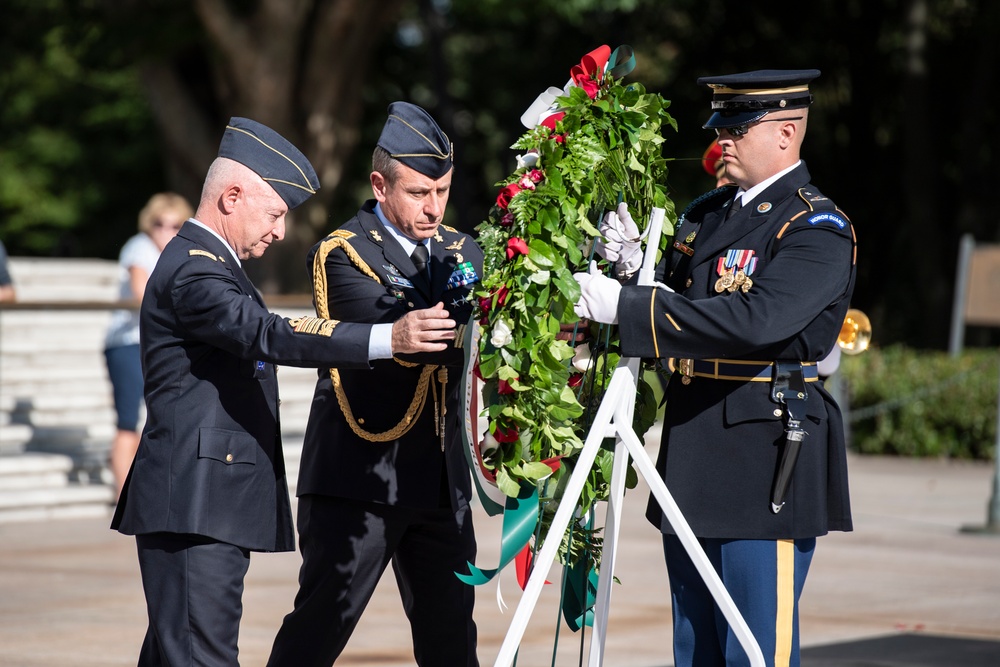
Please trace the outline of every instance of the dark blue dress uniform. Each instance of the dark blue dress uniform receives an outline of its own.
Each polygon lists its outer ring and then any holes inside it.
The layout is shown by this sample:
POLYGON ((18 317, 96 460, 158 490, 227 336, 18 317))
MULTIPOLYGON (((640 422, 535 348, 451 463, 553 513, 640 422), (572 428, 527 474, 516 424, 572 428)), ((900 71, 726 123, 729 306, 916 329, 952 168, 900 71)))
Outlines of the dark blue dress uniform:
MULTIPOLYGON (((321 373, 308 424, 297 489, 297 494, 321 494, 416 508, 449 507, 460 511, 471 499, 471 480, 459 433, 464 424, 458 407, 464 352, 450 344, 445 352, 408 355, 372 362, 372 370, 338 369, 321 373), (440 434, 439 422, 442 417, 447 421, 444 436, 440 434)), ((459 324, 468 322, 473 309, 468 297, 482 271, 482 252, 470 236, 447 226, 439 227, 437 236, 430 241, 429 271, 421 273, 376 216, 372 199, 349 221, 313 248, 314 269, 325 271, 327 312, 330 318, 360 322, 392 322, 410 310, 427 308, 441 301, 459 324)))
POLYGON ((321 322, 318 318, 291 321, 267 311, 262 299, 224 244, 207 230, 188 221, 162 253, 150 278, 141 311, 141 322, 147 425, 112 526, 129 535, 163 532, 199 535, 255 551, 293 551, 294 537, 281 445, 275 364, 315 367, 336 363, 343 367, 368 367, 369 324, 321 322))
MULTIPOLYGON (((799 163, 734 213, 728 212, 738 187, 727 185, 697 199, 679 220, 672 253, 659 266, 660 278, 676 292, 654 287, 628 286, 621 291, 618 310, 623 353, 628 356, 671 358, 673 373, 669 381, 657 468, 692 529, 702 543, 761 646, 769 665, 798 664, 796 604, 817 536, 852 529, 841 409, 817 378, 816 363, 834 348, 855 283, 855 237, 849 219, 811 183, 805 163, 799 163), (775 512, 770 499, 787 441, 788 407, 774 395, 775 365, 788 361, 804 382, 804 438, 783 507, 775 512), (732 580, 729 570, 754 573, 732 580)), ((746 659, 655 500, 651 498, 646 517, 663 532, 674 605, 676 664, 731 665, 746 659)), ((770 111, 806 106, 811 98, 804 85, 819 72, 807 71, 800 79, 780 71, 725 77, 716 98, 744 100, 744 105, 717 106, 709 127, 727 127, 753 122, 770 111)))
MULTIPOLYGON (((147 418, 141 441, 112 522, 112 528, 136 537, 150 623, 138 663, 142 665, 235 665, 243 583, 251 551, 293 551, 294 535, 282 450, 275 365, 367 367, 371 325, 334 322, 311 317, 290 320, 271 313, 225 243, 206 228, 189 220, 163 251, 149 279, 139 315, 147 418)), ((294 147, 270 129, 247 119, 233 118, 226 130, 219 156, 243 162, 268 182, 290 207, 301 202, 319 186, 311 167, 294 147)))
MULTIPOLYGON (((723 223, 736 186, 725 186, 682 218, 674 236, 680 243, 694 232, 693 256, 682 254, 676 269, 664 264, 666 282, 676 293, 648 286, 623 289, 619 303, 620 332, 625 355, 643 357, 673 356, 675 372, 669 384, 659 468, 696 534, 703 537, 759 539, 814 537, 832 530, 851 530, 842 418, 838 405, 817 380, 814 362, 825 357, 834 345, 848 307, 854 280, 854 241, 852 228, 846 217, 810 183, 804 162, 723 223), (798 459, 786 506, 777 514, 770 510, 770 492, 784 436, 784 408, 771 398, 772 362, 776 360, 804 361, 808 396, 809 436, 798 459), (750 258, 743 271, 752 284, 751 288, 719 291, 720 270, 734 250, 750 258)), ((665 532, 673 532, 653 501, 648 516, 665 532)))
MULTIPOLYGON (((335 369, 320 371, 305 437, 297 489, 299 497, 298 524, 303 560, 294 610, 285 617, 274 644, 268 665, 331 665, 343 650, 390 560, 410 624, 416 664, 450 666, 476 665, 476 628, 473 620, 474 590, 454 575, 475 560, 476 548, 471 515, 471 481, 460 432, 464 425, 460 405, 464 352, 450 342, 446 351, 374 361, 371 370, 335 369)), ((377 215, 372 199, 355 216, 311 249, 310 260, 318 315, 357 322, 392 322, 410 311, 443 302, 460 329, 454 343, 462 344, 461 332, 472 313, 471 293, 483 271, 483 254, 472 237, 442 224, 431 239, 427 269, 422 272, 377 215)), ((428 114, 415 106, 394 102, 380 144, 404 164, 432 178, 441 178, 451 168, 450 143, 428 114)))

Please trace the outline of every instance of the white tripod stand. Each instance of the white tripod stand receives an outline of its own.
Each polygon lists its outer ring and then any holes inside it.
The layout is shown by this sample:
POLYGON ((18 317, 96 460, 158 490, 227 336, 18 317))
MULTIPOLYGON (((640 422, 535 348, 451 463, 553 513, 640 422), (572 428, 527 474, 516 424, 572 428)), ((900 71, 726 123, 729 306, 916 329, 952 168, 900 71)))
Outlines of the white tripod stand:
MULTIPOLYGON (((639 359, 622 359, 612 376, 549 530, 550 539, 546 539, 534 561, 534 565, 495 663, 495 667, 509 667, 512 663, 558 549, 560 540, 572 519, 587 476, 594 463, 604 437, 616 437, 615 459, 604 531, 605 545, 595 604, 595 615, 589 661, 590 667, 602 666, 618 537, 629 457, 635 460, 638 472, 647 482, 651 491, 750 659, 752 667, 764 667, 765 661, 756 640, 680 511, 632 427, 639 359)), ((654 208, 650 218, 647 246, 639 276, 639 285, 652 285, 664 209, 654 208)))

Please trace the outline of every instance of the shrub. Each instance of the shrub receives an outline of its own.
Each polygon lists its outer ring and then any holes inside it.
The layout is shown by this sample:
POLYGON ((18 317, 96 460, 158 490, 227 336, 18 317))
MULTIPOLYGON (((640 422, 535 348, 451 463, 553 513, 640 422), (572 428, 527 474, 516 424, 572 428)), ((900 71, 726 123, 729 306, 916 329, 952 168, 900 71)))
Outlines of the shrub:
POLYGON ((862 453, 925 457, 943 457, 965 459, 992 459, 995 450, 998 403, 998 372, 1000 356, 994 349, 969 349, 954 359, 945 352, 919 351, 900 346, 893 346, 883 349, 872 349, 858 356, 843 356, 839 373, 844 395, 849 397, 850 412, 848 418, 852 449, 862 453))

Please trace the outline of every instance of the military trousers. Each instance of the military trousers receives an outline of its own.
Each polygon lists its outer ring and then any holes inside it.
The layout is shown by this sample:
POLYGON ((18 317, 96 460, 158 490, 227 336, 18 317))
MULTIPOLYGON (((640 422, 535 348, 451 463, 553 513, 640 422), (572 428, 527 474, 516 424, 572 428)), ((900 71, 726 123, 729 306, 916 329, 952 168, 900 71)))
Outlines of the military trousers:
MULTIPOLYGON (((760 647, 767 667, 799 667, 798 605, 815 547, 816 538, 793 540, 747 540, 698 538, 700 543, 760 647)), ((674 660, 675 667, 750 667, 749 658, 678 537, 664 533, 663 539, 673 610, 674 660)))

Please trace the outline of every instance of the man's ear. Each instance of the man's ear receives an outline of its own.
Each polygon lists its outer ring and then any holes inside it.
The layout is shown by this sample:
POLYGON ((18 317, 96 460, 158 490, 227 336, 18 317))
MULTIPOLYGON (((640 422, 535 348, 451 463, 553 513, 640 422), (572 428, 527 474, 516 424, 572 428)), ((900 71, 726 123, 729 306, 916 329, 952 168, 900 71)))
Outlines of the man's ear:
POLYGON ((229 215, 233 213, 237 202, 244 193, 242 186, 236 183, 230 185, 225 189, 220 197, 220 207, 223 213, 229 215))
POLYGON ((385 177, 380 172, 374 171, 370 173, 370 181, 375 198, 380 203, 385 201, 387 184, 385 177))
POLYGON ((795 140, 801 130, 801 128, 793 122, 789 121, 790 122, 781 123, 780 132, 780 146, 783 150, 794 144, 795 140))

